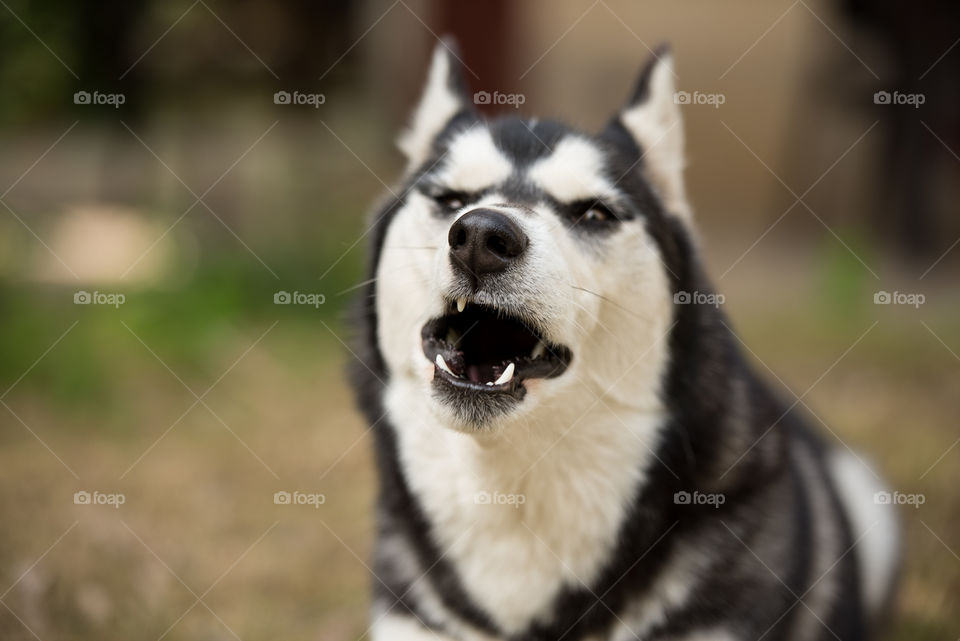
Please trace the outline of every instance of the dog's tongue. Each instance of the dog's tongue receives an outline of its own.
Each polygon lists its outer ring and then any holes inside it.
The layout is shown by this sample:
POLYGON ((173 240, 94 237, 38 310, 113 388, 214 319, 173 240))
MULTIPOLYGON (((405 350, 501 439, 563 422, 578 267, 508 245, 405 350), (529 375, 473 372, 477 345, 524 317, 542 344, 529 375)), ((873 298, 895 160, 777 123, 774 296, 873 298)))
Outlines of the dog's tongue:
POLYGON ((465 376, 469 381, 474 383, 497 384, 497 385, 509 381, 513 376, 514 368, 485 363, 467 365, 465 371, 465 376), (508 368, 510 372, 510 376, 505 380, 501 380, 508 368))

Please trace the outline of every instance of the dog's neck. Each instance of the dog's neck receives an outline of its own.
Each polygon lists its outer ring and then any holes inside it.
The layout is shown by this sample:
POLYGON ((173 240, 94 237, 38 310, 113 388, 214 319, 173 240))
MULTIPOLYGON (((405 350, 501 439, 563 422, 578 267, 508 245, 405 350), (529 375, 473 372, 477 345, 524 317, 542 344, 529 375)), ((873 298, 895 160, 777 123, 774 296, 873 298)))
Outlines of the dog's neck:
POLYGON ((404 476, 427 519, 439 553, 452 562, 470 596, 488 612, 496 614, 498 627, 518 631, 547 609, 560 589, 594 580, 610 552, 627 511, 654 461, 664 414, 652 407, 647 411, 586 398, 564 396, 564 404, 546 406, 496 433, 478 437, 438 424, 417 400, 416 383, 397 381, 389 386, 385 401, 396 433, 398 455, 404 476), (501 578, 509 574, 517 579, 506 586, 501 578))

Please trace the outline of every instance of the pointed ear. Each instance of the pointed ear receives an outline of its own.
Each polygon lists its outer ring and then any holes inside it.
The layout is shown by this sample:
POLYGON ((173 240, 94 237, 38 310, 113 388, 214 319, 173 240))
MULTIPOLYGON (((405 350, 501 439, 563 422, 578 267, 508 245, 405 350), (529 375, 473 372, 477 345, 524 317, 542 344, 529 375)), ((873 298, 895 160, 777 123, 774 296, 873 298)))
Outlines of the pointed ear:
POLYGON ((407 158, 410 167, 418 166, 430 157, 432 146, 436 138, 453 118, 462 112, 472 112, 473 108, 467 93, 467 85, 462 73, 462 64, 456 55, 457 45, 450 37, 446 37, 435 45, 426 85, 408 128, 398 140, 398 145, 407 158))
POLYGON ((691 218, 689 206, 686 199, 683 176, 684 164, 684 139, 678 95, 675 89, 675 77, 672 53, 668 45, 661 45, 655 51, 641 72, 632 96, 616 119, 638 146, 643 159, 641 164, 647 171, 648 177, 658 190, 668 210, 684 219, 691 218))

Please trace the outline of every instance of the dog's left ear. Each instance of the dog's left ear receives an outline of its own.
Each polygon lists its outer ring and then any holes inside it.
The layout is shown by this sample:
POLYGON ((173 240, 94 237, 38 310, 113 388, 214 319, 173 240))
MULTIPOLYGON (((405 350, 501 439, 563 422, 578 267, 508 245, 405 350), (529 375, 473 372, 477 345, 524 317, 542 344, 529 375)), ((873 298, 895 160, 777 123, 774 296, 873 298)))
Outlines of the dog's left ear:
POLYGON ((668 45, 661 45, 655 51, 641 72, 635 88, 627 104, 615 118, 609 128, 625 130, 639 148, 643 158, 640 164, 647 172, 647 176, 656 187, 669 211, 685 219, 691 216, 684 189, 684 136, 678 96, 675 89, 673 56, 668 45))
POLYGON ((426 85, 414 113, 409 127, 398 140, 398 145, 407 158, 411 169, 417 167, 430 157, 433 144, 436 138, 457 115, 474 111, 469 99, 467 85, 463 74, 461 61, 457 57, 457 45, 451 38, 445 37, 435 45, 426 85))

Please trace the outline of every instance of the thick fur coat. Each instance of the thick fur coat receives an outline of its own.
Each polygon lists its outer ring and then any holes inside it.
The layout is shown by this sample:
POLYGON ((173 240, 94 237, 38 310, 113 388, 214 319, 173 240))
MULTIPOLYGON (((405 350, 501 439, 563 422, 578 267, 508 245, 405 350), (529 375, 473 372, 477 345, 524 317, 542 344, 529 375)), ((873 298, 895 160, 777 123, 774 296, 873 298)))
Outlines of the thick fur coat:
POLYGON ((646 67, 628 103, 599 134, 583 133, 556 122, 514 117, 485 120, 475 112, 448 42, 437 46, 423 96, 400 146, 409 160, 406 175, 372 220, 370 278, 357 303, 359 361, 352 372, 359 403, 374 432, 379 481, 371 631, 377 641, 709 639, 719 641, 864 639, 889 593, 896 565, 896 526, 890 507, 873 503, 881 481, 858 457, 814 434, 797 408, 775 397, 749 366, 703 271, 683 182, 683 136, 670 53, 661 48, 646 67))

